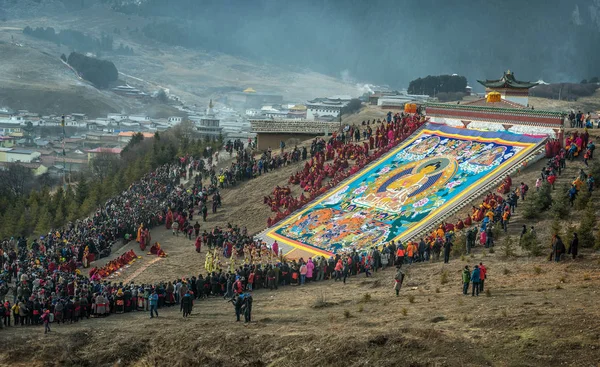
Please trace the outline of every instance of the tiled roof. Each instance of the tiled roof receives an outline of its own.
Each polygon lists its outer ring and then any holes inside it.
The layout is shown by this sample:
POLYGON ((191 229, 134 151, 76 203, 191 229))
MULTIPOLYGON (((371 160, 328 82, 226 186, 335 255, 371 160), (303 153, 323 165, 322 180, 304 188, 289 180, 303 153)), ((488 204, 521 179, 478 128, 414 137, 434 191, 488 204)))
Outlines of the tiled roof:
POLYGON ((87 150, 86 152, 91 153, 105 153, 120 154, 122 150, 121 148, 112 148, 100 147, 91 150, 87 150))
POLYGON ((532 87, 537 85, 539 83, 525 82, 516 80, 513 73, 510 70, 504 73, 503 77, 497 80, 486 80, 484 81, 480 80, 476 80, 481 84, 487 88, 507 88, 524 89, 528 89, 532 87))
POLYGON ((439 109, 485 112, 496 113, 508 113, 517 115, 538 116, 558 117, 562 118, 565 113, 552 111, 534 110, 526 108, 515 108, 495 107, 463 104, 429 103, 424 103, 425 108, 431 107, 439 109))
POLYGON ((483 106, 499 108, 516 108, 521 109, 526 108, 526 106, 505 99, 501 99, 501 101, 497 102, 487 102, 487 98, 482 98, 477 100, 465 103, 461 105, 476 106, 483 106))

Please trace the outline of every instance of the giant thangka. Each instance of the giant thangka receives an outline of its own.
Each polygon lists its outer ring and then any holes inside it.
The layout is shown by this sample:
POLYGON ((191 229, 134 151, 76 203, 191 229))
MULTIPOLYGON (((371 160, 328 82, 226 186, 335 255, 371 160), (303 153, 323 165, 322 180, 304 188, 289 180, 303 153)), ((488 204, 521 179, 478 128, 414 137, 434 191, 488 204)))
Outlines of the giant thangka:
POLYGON ((375 163, 341 184, 330 192, 298 213, 291 216, 268 232, 268 236, 279 241, 315 254, 327 255, 353 248, 360 250, 381 245, 394 239, 404 238, 420 229, 435 215, 457 204, 460 200, 481 187, 489 180, 512 165, 542 142, 546 137, 453 128, 448 126, 429 124, 416 135, 375 163))

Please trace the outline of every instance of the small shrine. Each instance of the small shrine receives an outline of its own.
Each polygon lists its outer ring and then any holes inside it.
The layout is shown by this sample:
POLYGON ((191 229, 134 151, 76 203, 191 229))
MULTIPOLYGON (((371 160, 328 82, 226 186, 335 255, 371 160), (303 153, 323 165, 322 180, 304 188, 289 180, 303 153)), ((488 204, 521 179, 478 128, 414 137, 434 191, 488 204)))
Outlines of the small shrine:
POLYGON ((489 102, 499 102, 499 98, 527 107, 528 105, 529 89, 539 84, 538 83, 526 81, 520 81, 516 80, 514 74, 508 69, 501 78, 496 80, 477 80, 477 82, 486 87, 486 97, 489 102))

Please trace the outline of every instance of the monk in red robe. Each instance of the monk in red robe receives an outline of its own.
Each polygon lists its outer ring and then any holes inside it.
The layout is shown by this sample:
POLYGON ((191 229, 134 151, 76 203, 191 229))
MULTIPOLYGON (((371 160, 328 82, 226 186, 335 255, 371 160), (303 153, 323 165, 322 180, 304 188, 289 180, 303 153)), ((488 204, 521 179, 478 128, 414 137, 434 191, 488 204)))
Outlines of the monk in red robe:
POLYGON ((171 210, 172 209, 169 209, 166 216, 166 229, 171 229, 171 228, 173 221, 173 214, 171 210))

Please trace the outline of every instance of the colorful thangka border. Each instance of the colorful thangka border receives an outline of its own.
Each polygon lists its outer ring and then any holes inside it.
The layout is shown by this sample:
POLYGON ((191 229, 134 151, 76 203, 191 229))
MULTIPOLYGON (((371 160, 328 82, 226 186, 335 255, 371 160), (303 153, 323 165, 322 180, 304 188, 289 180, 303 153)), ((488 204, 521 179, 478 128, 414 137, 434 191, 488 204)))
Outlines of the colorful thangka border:
POLYGON ((298 213, 292 215, 266 234, 273 239, 314 254, 329 255, 352 248, 361 250, 377 246, 417 231, 439 212, 451 206, 470 192, 482 185, 498 171, 506 168, 533 149, 544 137, 454 128, 443 125, 429 124, 416 135, 388 154, 298 213))

